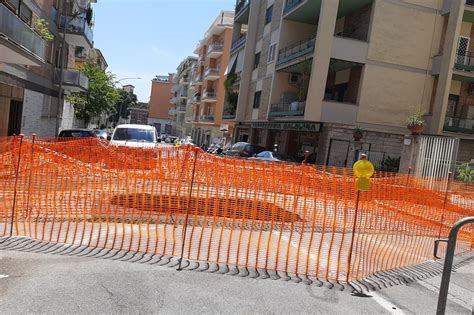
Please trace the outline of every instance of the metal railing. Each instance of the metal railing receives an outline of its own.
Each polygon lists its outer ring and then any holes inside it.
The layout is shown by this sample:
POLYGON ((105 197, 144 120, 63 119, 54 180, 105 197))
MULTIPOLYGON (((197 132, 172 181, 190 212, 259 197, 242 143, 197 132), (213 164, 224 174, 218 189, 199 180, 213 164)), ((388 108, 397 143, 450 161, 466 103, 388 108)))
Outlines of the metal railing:
MULTIPOLYGON (((78 70, 72 69, 63 69, 63 84, 65 88, 69 86, 70 87, 81 88, 79 89, 87 90, 89 86, 89 79, 85 74, 78 70)), ((55 70, 54 79, 54 83, 59 85, 60 81, 60 73, 61 69, 57 68, 55 70)))
POLYGON ((283 14, 285 14, 291 11, 292 10, 304 1, 305 0, 287 0, 284 10, 283 14))
POLYGON ((220 68, 206 68, 204 73, 204 77, 211 76, 219 76, 220 74, 220 68))
POLYGON ((466 4, 469 5, 473 5, 474 7, 474 0, 466 0, 466 4))
POLYGON ((241 47, 245 45, 246 41, 246 34, 245 34, 238 39, 233 42, 231 46, 231 52, 233 52, 237 50, 241 47))
POLYGON ((456 118, 447 116, 445 119, 444 127, 444 131, 453 132, 465 133, 470 134, 474 134, 474 119, 456 118))
POLYGON ((455 57, 455 68, 460 70, 469 71, 474 71, 474 53, 472 52, 467 52, 464 54, 457 54, 455 57))
POLYGON ((201 100, 201 95, 197 95, 193 96, 193 102, 200 102, 201 100))
POLYGON ((288 46, 280 50, 279 51, 277 62, 277 65, 282 65, 291 61, 297 58, 313 54, 315 47, 315 37, 311 37, 310 39, 301 41, 288 46))
POLYGON ((272 117, 285 116, 304 116, 306 102, 291 102, 293 103, 283 104, 272 104, 271 106, 269 115, 272 117))
POLYGON ((199 119, 201 121, 214 121, 214 116, 212 115, 201 115, 199 119))
POLYGON ((246 10, 250 5, 251 1, 249 0, 242 0, 236 5, 235 14, 236 17, 246 10))
POLYGON ((441 281, 436 314, 439 315, 444 315, 446 310, 446 306, 450 280, 454 257, 456 246, 457 238, 459 230, 465 225, 474 223, 474 217, 467 217, 459 221, 454 224, 449 234, 448 239, 441 239, 435 241, 434 252, 434 258, 440 259, 437 254, 438 248, 440 242, 446 242, 447 246, 443 269, 442 279, 441 281))
POLYGON ((193 84, 195 84, 202 83, 203 79, 203 76, 201 75, 197 76, 193 79, 193 84))
POLYGON ((208 55, 215 52, 222 53, 224 49, 224 44, 220 42, 216 42, 211 44, 210 44, 208 48, 208 52, 207 53, 208 55))
POLYGON ((205 91, 202 96, 202 99, 215 99, 217 96, 216 92, 214 91, 205 91))
POLYGON ((72 17, 63 15, 60 19, 60 23, 59 27, 62 31, 67 23, 66 32, 71 33, 77 34, 84 35, 88 42, 92 44, 93 42, 93 32, 91 27, 87 21, 85 17, 72 17))
POLYGON ((27 50, 44 61, 46 58, 47 43, 32 29, 26 24, 16 15, 1 3, 0 6, 0 34, 4 34, 9 39, 13 41, 21 47, 27 50))

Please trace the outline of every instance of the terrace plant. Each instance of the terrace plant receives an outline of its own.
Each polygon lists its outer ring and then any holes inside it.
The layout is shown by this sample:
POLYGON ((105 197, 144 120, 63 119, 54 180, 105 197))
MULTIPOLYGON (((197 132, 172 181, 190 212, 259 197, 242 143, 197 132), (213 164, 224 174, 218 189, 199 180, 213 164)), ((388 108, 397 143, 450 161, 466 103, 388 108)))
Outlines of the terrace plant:
POLYGON ((49 30, 49 25, 47 21, 46 23, 46 20, 41 18, 37 18, 34 23, 34 27, 36 31, 43 40, 50 42, 53 40, 54 40, 54 36, 49 30))
POLYGON ((407 128, 411 131, 413 135, 418 135, 422 133, 424 131, 426 124, 423 113, 421 112, 417 112, 409 116, 409 117, 407 121, 407 128))

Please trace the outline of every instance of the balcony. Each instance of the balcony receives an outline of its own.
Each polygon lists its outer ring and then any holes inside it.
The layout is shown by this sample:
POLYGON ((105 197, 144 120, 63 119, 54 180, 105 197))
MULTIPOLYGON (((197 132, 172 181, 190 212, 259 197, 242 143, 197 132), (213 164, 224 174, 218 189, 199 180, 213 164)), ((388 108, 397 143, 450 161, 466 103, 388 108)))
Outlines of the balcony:
POLYGON ((246 42, 246 35, 243 35, 243 36, 236 40, 232 43, 231 50, 230 49, 231 54, 235 52, 241 48, 245 46, 246 42))
POLYGON ((234 19, 235 23, 244 24, 248 24, 250 12, 250 7, 251 1, 249 0, 241 0, 237 5, 235 11, 235 15, 234 19))
POLYGON ((201 102, 201 95, 199 94, 197 94, 193 96, 193 100, 192 98, 193 103, 197 103, 201 102))
POLYGON ((285 5, 283 14, 285 15, 289 13, 295 9, 299 6, 305 1, 303 0, 288 0, 285 5))
POLYGON ((176 107, 176 111, 179 113, 186 112, 186 104, 181 104, 176 107))
POLYGON ((214 102, 216 101, 217 95, 215 91, 204 91, 202 96, 202 100, 205 101, 210 102, 214 102))
POLYGON ((91 27, 87 21, 84 17, 79 17, 61 16, 60 21, 59 27, 61 31, 65 29, 66 33, 66 39, 68 43, 72 45, 77 46, 92 48, 93 44, 93 32, 91 27))
POLYGON ((315 47, 315 37, 312 37, 307 40, 302 41, 295 43, 280 50, 278 56, 276 67, 277 71, 305 60, 313 58, 314 51, 315 47))
POLYGON ((199 117, 199 121, 204 122, 213 122, 214 120, 214 115, 202 115, 199 117))
POLYGON ((33 30, 16 15, 1 3, 0 5, 0 62, 34 66, 41 66, 45 61, 46 57, 47 43, 33 30))
POLYGON ((444 126, 443 130, 447 132, 463 133, 466 134, 474 135, 474 119, 466 119, 460 118, 446 117, 444 126))
POLYGON ((284 104, 272 104, 270 108, 269 117, 276 117, 297 116, 304 116, 305 110, 306 102, 290 102, 292 103, 284 104))
MULTIPOLYGON (((89 80, 87 76, 78 70, 70 69, 63 69, 63 88, 68 91, 73 92, 87 92, 89 85, 89 80)), ((60 75, 61 69, 56 68, 54 75, 54 82, 56 85, 60 85, 60 75)))
POLYGON ((224 44, 220 42, 216 42, 209 45, 207 54, 207 58, 216 58, 220 57, 223 53, 224 48, 224 44))
POLYGON ((203 77, 204 76, 201 75, 197 76, 193 79, 192 84, 196 86, 198 86, 202 85, 203 81, 203 77))
POLYGON ((204 76, 205 80, 207 80, 214 81, 219 79, 220 77, 220 68, 206 68, 205 73, 204 71, 204 76))

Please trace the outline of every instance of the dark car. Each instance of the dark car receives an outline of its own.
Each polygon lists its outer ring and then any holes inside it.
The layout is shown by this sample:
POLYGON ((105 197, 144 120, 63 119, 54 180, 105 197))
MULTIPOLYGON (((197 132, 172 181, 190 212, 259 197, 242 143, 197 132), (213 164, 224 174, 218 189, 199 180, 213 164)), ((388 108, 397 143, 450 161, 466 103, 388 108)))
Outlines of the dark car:
POLYGON ((93 138, 97 137, 94 131, 86 129, 65 129, 67 130, 62 130, 59 134, 58 138, 93 138))
POLYGON ((226 155, 228 156, 243 157, 251 157, 257 154, 266 150, 264 147, 257 145, 244 142, 239 142, 231 146, 230 150, 226 151, 226 155))

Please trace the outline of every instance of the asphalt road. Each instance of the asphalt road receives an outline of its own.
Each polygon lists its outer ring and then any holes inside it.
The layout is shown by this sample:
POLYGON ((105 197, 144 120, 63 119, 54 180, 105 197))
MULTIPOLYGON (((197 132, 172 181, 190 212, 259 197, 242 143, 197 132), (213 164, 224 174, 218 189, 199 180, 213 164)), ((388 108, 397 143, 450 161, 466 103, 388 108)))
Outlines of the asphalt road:
MULTIPOLYGON (((370 292, 368 297, 358 297, 351 294, 350 290, 339 291, 336 287, 331 289, 326 285, 321 287, 288 281, 259 279, 186 270, 179 272, 172 267, 117 261, 105 259, 0 250, 0 312, 5 314, 28 313, 77 313, 81 314, 116 313, 202 314, 209 313, 266 314, 284 313, 307 314, 433 314, 436 308, 437 288, 439 284, 439 276, 405 285, 395 285, 374 293, 370 292)), ((472 254, 469 263, 454 271, 448 306, 448 314, 470 314, 469 297, 473 298, 474 278, 474 262, 472 254)))

